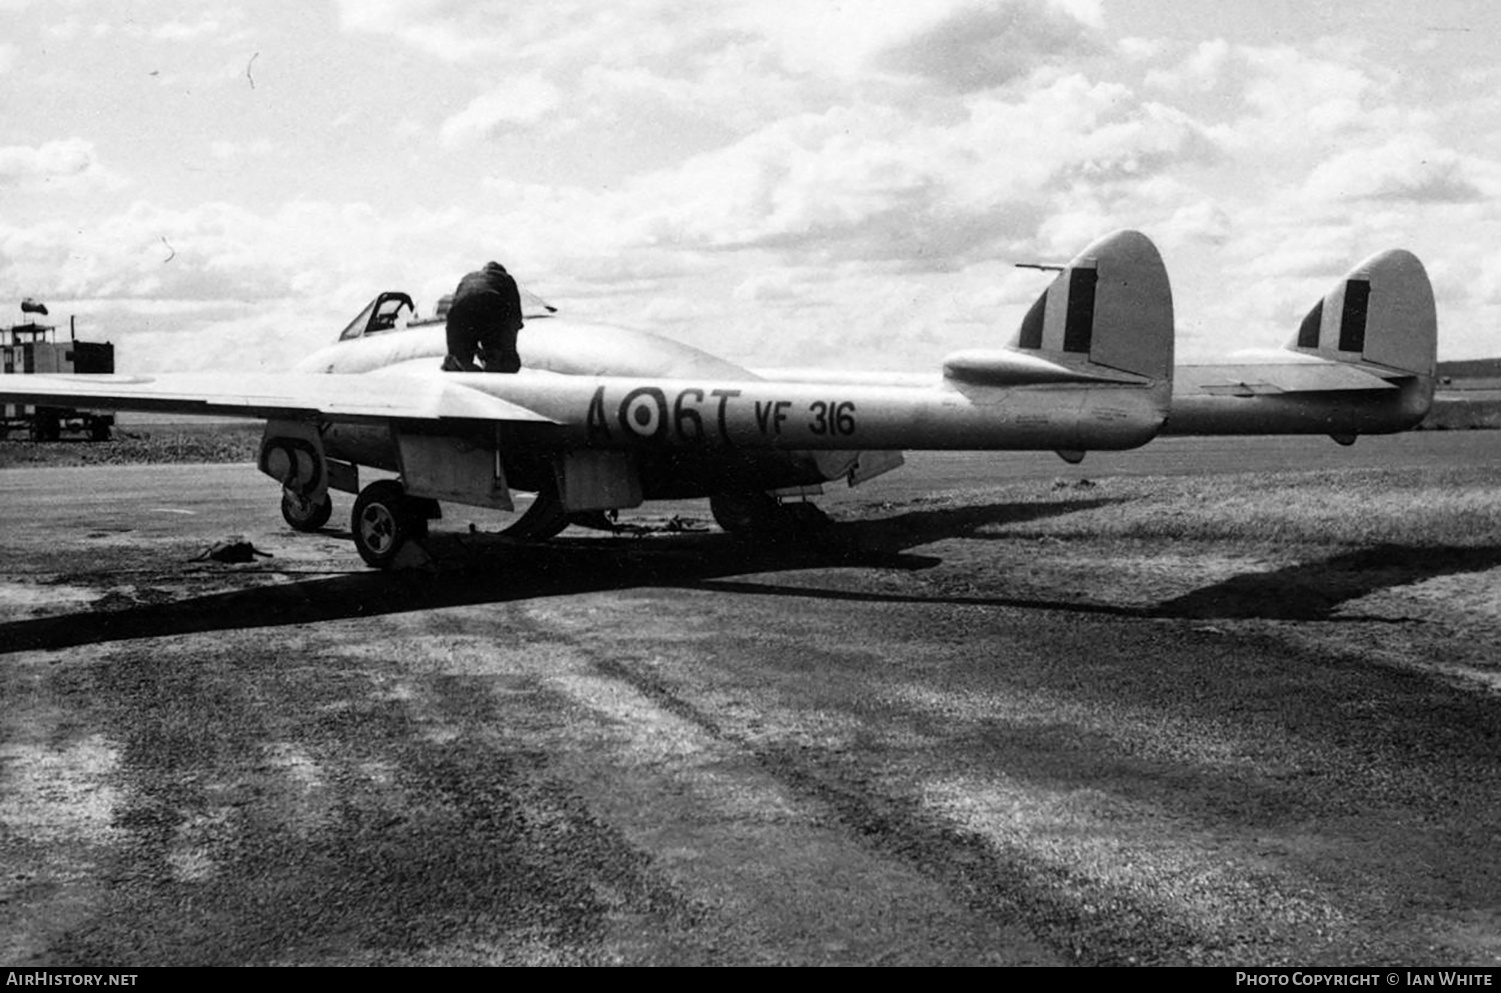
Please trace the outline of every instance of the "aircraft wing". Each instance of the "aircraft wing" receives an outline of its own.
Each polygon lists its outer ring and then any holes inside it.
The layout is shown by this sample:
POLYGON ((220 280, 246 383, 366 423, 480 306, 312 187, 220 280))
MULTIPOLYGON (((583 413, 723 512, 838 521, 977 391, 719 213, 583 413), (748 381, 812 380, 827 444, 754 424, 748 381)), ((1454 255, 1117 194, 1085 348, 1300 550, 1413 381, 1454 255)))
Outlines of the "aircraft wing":
POLYGON ((35 374, 0 375, 0 401, 93 409, 139 411, 254 418, 297 418, 315 416, 341 421, 438 420, 472 420, 541 423, 558 423, 523 406, 460 384, 431 377, 388 375, 186 373, 154 375, 57 375, 35 374))

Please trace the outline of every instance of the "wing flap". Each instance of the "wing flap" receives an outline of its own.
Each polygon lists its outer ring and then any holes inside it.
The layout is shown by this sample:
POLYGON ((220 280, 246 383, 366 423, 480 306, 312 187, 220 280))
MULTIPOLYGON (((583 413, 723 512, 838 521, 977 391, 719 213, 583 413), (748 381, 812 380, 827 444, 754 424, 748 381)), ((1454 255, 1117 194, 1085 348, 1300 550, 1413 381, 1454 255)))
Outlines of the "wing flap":
POLYGON ((1280 394, 1288 391, 1273 384, 1259 381, 1243 381, 1238 382, 1206 383, 1199 385, 1199 391, 1212 396, 1226 396, 1247 397, 1280 394))
POLYGON ((237 375, 188 373, 147 376, 109 375, 56 376, 40 374, 0 376, 0 399, 6 402, 72 406, 82 408, 257 418, 318 416, 333 420, 448 419, 545 423, 557 422, 520 405, 458 383, 446 382, 438 378, 393 375, 253 374, 237 375))

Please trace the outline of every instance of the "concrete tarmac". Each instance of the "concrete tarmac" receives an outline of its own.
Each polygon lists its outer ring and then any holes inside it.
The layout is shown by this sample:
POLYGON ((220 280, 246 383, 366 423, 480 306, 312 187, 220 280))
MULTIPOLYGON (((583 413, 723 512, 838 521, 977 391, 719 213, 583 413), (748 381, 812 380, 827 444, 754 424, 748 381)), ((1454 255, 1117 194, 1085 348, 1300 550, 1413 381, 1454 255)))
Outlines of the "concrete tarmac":
MULTIPOLYGON (((347 496, 324 533, 298 536, 281 524, 274 486, 246 465, 4 470, 0 628, 0 960, 13 965, 464 964, 1471 964, 1501 963, 1501 722, 1482 665, 1498 629, 1476 589, 1501 577, 1501 539, 1344 565, 1320 613, 1280 609, 1290 581, 1310 597, 1313 565, 1215 545, 1154 549, 1146 564, 1119 560, 1063 525, 1116 513, 1116 473, 1267 472, 1365 458, 1372 467, 1501 466, 1501 434, 1364 439, 1351 450, 1324 440, 1255 440, 1239 448, 1175 438, 1072 468, 1047 455, 926 455, 868 488, 834 496, 835 537, 788 547, 750 547, 712 530, 612 538, 570 533, 540 550, 486 539, 487 515, 450 507, 432 571, 384 575, 364 568, 346 535, 347 496), (232 534, 273 556, 230 566, 197 556, 232 534), (934 501, 932 490, 969 491, 1001 482, 1008 488, 934 501)), ((709 521, 702 503, 649 507, 629 519, 662 529, 673 516, 709 521)))

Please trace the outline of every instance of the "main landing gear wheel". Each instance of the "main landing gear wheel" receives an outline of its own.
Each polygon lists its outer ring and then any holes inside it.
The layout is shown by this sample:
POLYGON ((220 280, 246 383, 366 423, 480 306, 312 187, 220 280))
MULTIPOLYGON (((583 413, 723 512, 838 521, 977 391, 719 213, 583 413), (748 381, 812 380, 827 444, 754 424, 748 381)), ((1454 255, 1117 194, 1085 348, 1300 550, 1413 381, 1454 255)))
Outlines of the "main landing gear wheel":
POLYGON ((315 532, 324 526, 331 517, 333 506, 331 498, 325 493, 320 502, 304 498, 288 489, 284 489, 281 502, 281 513, 287 524, 295 530, 302 532, 315 532))
POLYGON ((423 504, 407 495, 403 486, 395 480, 380 480, 365 487, 356 499, 351 516, 351 530, 358 553, 365 562, 375 568, 385 569, 392 566, 405 541, 426 538, 428 531, 427 519, 423 512, 423 504))
POLYGON ((777 540, 793 539, 807 536, 827 526, 830 518, 814 503, 804 501, 781 503, 771 494, 760 490, 716 494, 710 498, 710 510, 717 524, 726 532, 738 536, 752 536, 777 540))
POLYGON ((710 510, 715 521, 725 531, 734 535, 743 535, 766 530, 776 524, 780 516, 781 507, 774 496, 764 491, 743 491, 717 494, 710 497, 710 510))

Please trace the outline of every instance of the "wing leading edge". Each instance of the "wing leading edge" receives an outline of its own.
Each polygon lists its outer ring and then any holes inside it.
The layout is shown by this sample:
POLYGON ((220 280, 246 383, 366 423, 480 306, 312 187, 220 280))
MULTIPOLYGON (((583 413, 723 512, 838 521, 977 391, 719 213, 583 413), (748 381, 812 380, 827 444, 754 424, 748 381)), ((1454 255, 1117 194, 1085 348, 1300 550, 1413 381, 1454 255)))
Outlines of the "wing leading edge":
POLYGON ((337 421, 452 420, 523 422, 549 424, 557 422, 528 408, 459 383, 431 377, 393 375, 257 374, 234 375, 185 373, 142 376, 114 375, 57 376, 37 374, 0 376, 0 399, 6 402, 72 406, 81 408, 256 418, 295 418, 317 416, 337 421))

